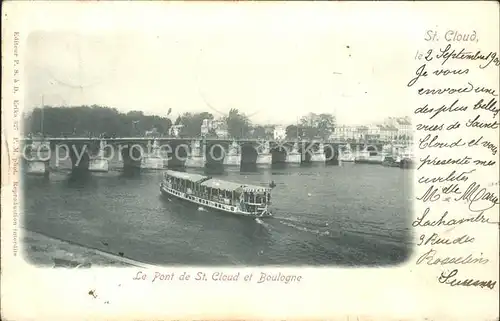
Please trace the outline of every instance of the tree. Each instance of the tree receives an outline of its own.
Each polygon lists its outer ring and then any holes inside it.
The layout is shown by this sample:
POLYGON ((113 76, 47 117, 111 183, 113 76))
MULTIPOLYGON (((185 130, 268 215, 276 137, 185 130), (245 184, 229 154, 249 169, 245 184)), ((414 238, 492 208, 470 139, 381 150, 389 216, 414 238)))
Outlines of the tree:
POLYGON ((317 127, 307 126, 302 128, 302 137, 303 137, 307 139, 311 139, 311 140, 319 138, 319 128, 317 127))
POLYGON ((208 112, 201 112, 199 115, 199 116, 202 120, 205 119, 213 120, 214 118, 213 114, 212 114, 208 112))
POLYGON ((314 113, 309 113, 309 114, 301 118, 301 126, 303 130, 304 137, 311 139, 319 138, 326 139, 330 136, 334 129, 335 123, 335 118, 332 114, 328 114, 324 113, 318 115, 314 113))
POLYGON ((324 139, 328 139, 333 132, 334 131, 335 123, 335 118, 333 115, 329 114, 321 114, 319 115, 318 126, 318 133, 320 137, 324 139))
POLYGON ((228 131, 229 136, 236 138, 241 138, 245 137, 248 133, 250 128, 250 123, 247 116, 243 114, 240 114, 238 110, 233 108, 229 112, 225 119, 227 125, 228 131))
POLYGON ((207 112, 203 112, 201 113, 185 113, 180 116, 180 124, 184 125, 180 132, 180 136, 185 137, 197 137, 201 136, 201 126, 204 119, 213 119, 213 115, 207 112))
MULTIPOLYGON (((127 113, 127 117, 134 118, 142 118, 144 117, 144 113, 141 111, 137 111, 133 110, 135 111, 131 111, 127 113)), ((94 108, 100 108, 96 106, 97 107, 91 106, 94 108)))
POLYGON ((253 128, 253 135, 252 133, 253 138, 259 139, 261 138, 265 138, 266 134, 266 131, 264 127, 260 125, 258 125, 253 128))
POLYGON ((289 139, 296 139, 300 137, 302 137, 303 133, 302 127, 300 127, 296 125, 290 125, 285 128, 286 133, 286 137, 289 139))
POLYGON ((218 137, 215 129, 211 128, 210 128, 206 136, 208 138, 216 138, 218 137))
POLYGON ((162 134, 167 132, 170 127, 172 122, 169 118, 144 115, 143 111, 133 111, 126 113, 121 113, 113 108, 94 105, 92 106, 56 107, 44 106, 43 113, 41 108, 36 108, 29 114, 25 115, 24 128, 24 132, 42 132, 46 135, 55 136, 98 136, 104 134, 111 136, 124 136, 141 135, 152 128, 157 128, 158 132, 162 134))

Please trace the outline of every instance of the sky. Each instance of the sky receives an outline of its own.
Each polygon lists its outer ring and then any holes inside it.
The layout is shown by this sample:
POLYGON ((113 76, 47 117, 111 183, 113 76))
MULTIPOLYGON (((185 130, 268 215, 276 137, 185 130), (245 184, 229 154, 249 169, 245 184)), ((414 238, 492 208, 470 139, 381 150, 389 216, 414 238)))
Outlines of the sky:
POLYGON ((43 99, 45 105, 102 105, 116 108, 121 111, 141 110, 146 114, 165 116, 171 107, 173 118, 184 112, 210 111, 217 117, 226 114, 230 108, 236 108, 248 115, 253 123, 290 124, 309 112, 334 114, 339 124, 360 124, 380 121, 389 116, 405 116, 411 114, 405 96, 399 93, 404 89, 411 73, 406 67, 414 54, 414 47, 403 35, 412 31, 393 27, 386 19, 394 19, 389 12, 374 18, 369 12, 358 14, 355 19, 364 19, 365 27, 361 29, 356 21, 340 12, 328 16, 296 11, 282 19, 274 17, 271 10, 250 10, 233 12, 231 16, 216 10, 206 11, 204 19, 195 19, 196 15, 187 14, 162 28, 150 29, 110 29, 105 30, 65 28, 35 31, 29 35, 26 47, 26 76, 25 107, 27 111, 40 105, 43 99))

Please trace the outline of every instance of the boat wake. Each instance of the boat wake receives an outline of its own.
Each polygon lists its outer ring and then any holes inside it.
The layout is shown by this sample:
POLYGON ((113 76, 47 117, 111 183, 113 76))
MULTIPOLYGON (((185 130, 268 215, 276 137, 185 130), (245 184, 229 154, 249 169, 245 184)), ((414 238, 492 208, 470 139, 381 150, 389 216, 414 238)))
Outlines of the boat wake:
POLYGON ((199 208, 198 206, 198 211, 207 211, 204 207, 200 206, 199 208))
POLYGON ((322 236, 330 236, 332 233, 328 230, 322 230, 313 228, 309 228, 307 227, 294 224, 288 221, 282 220, 278 221, 282 224, 295 229, 305 232, 311 233, 322 236))
POLYGON ((348 235, 352 237, 361 237, 389 243, 392 242, 400 243, 407 232, 407 230, 390 229, 379 225, 383 223, 373 222, 364 222, 362 228, 359 222, 356 227, 356 222, 351 221, 335 222, 337 223, 320 222, 289 217, 278 217, 277 221, 282 224, 291 228, 304 232, 332 238, 339 238, 348 235))
POLYGON ((259 218, 255 218, 255 221, 260 225, 267 229, 272 229, 272 226, 267 222, 266 222, 263 220, 259 218))

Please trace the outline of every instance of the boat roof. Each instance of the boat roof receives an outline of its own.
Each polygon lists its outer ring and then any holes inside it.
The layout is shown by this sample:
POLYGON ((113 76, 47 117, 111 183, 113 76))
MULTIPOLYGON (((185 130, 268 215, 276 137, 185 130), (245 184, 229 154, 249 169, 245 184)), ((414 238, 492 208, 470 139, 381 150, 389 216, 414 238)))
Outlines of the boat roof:
POLYGON ((250 185, 244 185, 243 188, 244 191, 249 192, 270 192, 271 190, 271 188, 266 187, 262 186, 250 185))
POLYGON ((265 192, 270 190, 270 188, 267 188, 262 186, 250 185, 238 183, 230 182, 217 179, 210 179, 200 184, 202 186, 203 186, 216 189, 221 189, 231 191, 240 189, 246 192, 265 192))
POLYGON ((175 177, 180 179, 194 181, 192 182, 197 182, 204 179, 207 179, 208 177, 203 175, 190 173, 167 170, 164 174, 173 177, 175 177))
POLYGON ((202 186, 219 189, 228 190, 236 190, 242 187, 242 184, 215 179, 211 179, 199 184, 202 186))
POLYGON ((176 171, 170 170, 165 171, 165 176, 175 177, 180 179, 187 180, 194 182, 204 181, 199 185, 215 189, 219 189, 231 191, 239 189, 246 192, 269 192, 271 189, 267 187, 261 186, 244 184, 226 181, 218 179, 208 177, 203 175, 176 171))

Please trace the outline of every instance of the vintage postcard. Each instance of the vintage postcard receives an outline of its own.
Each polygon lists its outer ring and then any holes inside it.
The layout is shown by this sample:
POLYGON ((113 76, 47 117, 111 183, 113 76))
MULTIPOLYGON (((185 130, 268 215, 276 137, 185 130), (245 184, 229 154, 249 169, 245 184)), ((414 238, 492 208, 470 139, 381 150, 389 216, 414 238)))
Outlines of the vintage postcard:
POLYGON ((102 2, 33 2, 11 1, 2 3, 2 283, 2 319, 20 320, 498 320, 499 275, 499 2, 102 2))

